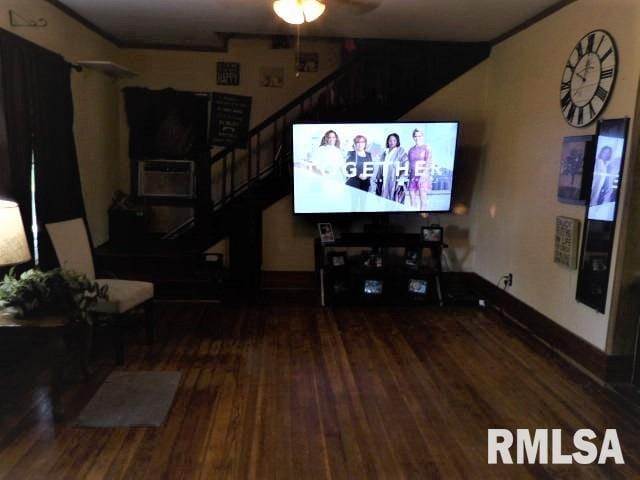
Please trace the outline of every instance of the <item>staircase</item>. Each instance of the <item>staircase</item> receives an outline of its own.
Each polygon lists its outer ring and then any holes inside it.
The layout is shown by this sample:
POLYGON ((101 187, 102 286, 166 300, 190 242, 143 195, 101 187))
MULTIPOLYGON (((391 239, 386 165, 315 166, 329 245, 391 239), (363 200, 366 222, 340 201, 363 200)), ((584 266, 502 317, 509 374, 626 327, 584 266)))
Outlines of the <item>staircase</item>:
POLYGON ((259 212, 291 192, 292 182, 291 177, 292 155, 291 126, 295 121, 342 122, 361 122, 390 121, 398 118, 443 87, 488 57, 491 47, 485 43, 452 43, 396 41, 373 41, 336 71, 249 131, 246 141, 229 147, 213 155, 201 170, 198 180, 201 189, 198 193, 200 207, 195 215, 196 238, 205 248, 227 236, 238 222, 238 214, 245 213, 246 208, 259 212), (211 185, 210 178, 216 181, 211 185))
MULTIPOLYGON (((257 290, 260 275, 262 242, 262 211, 292 191, 292 124, 297 121, 322 122, 358 122, 393 121, 489 56, 490 46, 484 43, 443 43, 400 41, 370 41, 338 69, 249 131, 246 139, 211 155, 207 151, 196 164, 197 191, 193 221, 181 227, 160 250, 165 250, 174 263, 176 258, 183 266, 193 263, 190 258, 200 258, 202 251, 228 236, 230 243, 230 281, 243 300, 257 290)), ((156 269, 171 274, 172 269, 163 269, 160 252, 153 261, 156 269)), ((172 284, 166 291, 176 291, 172 284)), ((127 258, 124 263, 132 264, 127 258)))

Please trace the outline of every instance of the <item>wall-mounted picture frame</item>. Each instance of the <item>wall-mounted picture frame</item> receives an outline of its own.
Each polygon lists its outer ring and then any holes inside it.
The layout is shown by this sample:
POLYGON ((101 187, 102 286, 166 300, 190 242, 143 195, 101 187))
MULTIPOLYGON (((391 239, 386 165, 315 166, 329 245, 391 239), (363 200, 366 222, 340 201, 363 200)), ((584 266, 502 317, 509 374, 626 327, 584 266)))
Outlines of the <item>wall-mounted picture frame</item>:
POLYGON ((321 243, 326 244, 335 242, 335 239, 333 229, 331 223, 318 223, 317 226, 320 238, 321 243))
POLYGON ((585 204, 588 199, 592 176, 592 170, 594 158, 594 144, 595 136, 591 135, 585 135, 583 136, 570 136, 564 137, 561 154, 557 196, 559 202, 570 204, 585 204))
POLYGON ((421 237, 423 242, 436 242, 440 243, 443 242, 443 227, 439 225, 428 225, 430 226, 425 226, 421 228, 421 237))
POLYGON ((335 268, 345 266, 347 263, 347 252, 328 252, 328 261, 329 265, 335 268))
POLYGON ((284 67, 261 67, 260 72, 260 84, 262 87, 275 88, 282 88, 284 85, 284 67))
POLYGON ((556 216, 554 254, 554 262, 572 269, 576 269, 578 260, 578 247, 580 236, 580 221, 573 218, 561 216, 556 216))
POLYGON ((234 62, 217 62, 216 66, 216 70, 217 76, 216 75, 217 85, 223 85, 238 86, 240 82, 240 63, 234 62))
POLYGON ((319 54, 316 52, 300 52, 298 56, 296 64, 296 72, 304 72, 308 73, 317 72, 319 68, 319 54))

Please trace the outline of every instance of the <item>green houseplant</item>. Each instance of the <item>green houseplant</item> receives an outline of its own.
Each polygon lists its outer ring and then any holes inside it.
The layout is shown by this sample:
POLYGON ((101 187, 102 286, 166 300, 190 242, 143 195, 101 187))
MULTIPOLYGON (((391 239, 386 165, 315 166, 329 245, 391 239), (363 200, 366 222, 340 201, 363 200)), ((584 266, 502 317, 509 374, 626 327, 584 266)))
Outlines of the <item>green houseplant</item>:
POLYGON ((12 309, 19 318, 29 314, 67 313, 73 321, 88 320, 87 310, 100 299, 107 299, 107 286, 100 286, 95 282, 90 281, 85 275, 72 271, 59 268, 44 272, 38 269, 30 269, 18 276, 15 275, 13 269, 6 275, 0 285, 0 307, 12 309))

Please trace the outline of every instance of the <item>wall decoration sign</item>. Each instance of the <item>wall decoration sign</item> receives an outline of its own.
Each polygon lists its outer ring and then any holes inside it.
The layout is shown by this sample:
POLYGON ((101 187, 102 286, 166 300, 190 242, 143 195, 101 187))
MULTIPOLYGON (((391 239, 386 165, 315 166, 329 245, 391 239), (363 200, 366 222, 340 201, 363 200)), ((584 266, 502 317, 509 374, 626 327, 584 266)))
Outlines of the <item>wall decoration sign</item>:
POLYGON ((213 93, 211 107, 210 138, 210 145, 223 146, 229 146, 240 140, 242 145, 246 144, 246 140, 249 128, 252 98, 247 96, 243 96, 217 93, 213 93))
POLYGON ((282 88, 284 84, 284 67, 261 67, 260 72, 260 85, 264 87, 269 87, 282 88))
POLYGON ((557 216, 556 219, 555 240, 554 255, 554 262, 565 266, 571 269, 576 269, 577 265, 578 249, 580 226, 579 220, 567 217, 557 216))
POLYGON ((610 272, 611 254, 613 246, 620 186, 622 181, 623 164, 626 146, 626 140, 629 123, 628 117, 623 119, 603 120, 599 121, 595 147, 596 156, 593 169, 593 177, 589 203, 587 208, 578 277, 576 299, 602 313, 605 311, 610 272))
POLYGON ((235 62, 217 62, 217 85, 228 85, 235 86, 239 85, 240 79, 240 64, 235 62))
POLYGON ((315 52, 302 52, 298 54, 298 59, 296 63, 296 71, 301 72, 317 72, 319 67, 319 54, 315 52))
POLYGON ((590 191, 593 162, 593 154, 594 136, 590 135, 586 136, 569 136, 564 138, 561 157, 557 196, 560 203, 577 204, 585 204, 590 191))

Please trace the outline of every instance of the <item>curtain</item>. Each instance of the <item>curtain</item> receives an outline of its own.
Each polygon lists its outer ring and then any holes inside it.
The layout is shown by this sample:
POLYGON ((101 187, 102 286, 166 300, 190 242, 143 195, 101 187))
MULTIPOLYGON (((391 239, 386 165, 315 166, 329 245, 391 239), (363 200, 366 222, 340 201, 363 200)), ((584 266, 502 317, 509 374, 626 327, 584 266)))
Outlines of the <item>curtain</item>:
MULTIPOLYGON (((32 128, 30 107, 29 56, 23 47, 24 42, 18 38, 0 30, 0 196, 14 200, 19 204, 24 226, 31 225, 31 198, 30 177, 32 150, 32 128)), ((25 228, 30 247, 33 243, 31 229, 25 228)))
MULTIPOLYGON (((36 206, 39 225, 79 217, 84 217, 85 213, 73 133, 73 104, 70 81, 70 66, 62 57, 5 31, 0 31, 0 63, 2 67, 2 97, 8 147, 8 158, 4 160, 11 172, 8 189, 20 205, 25 225, 31 225, 30 178, 30 166, 32 149, 35 163, 36 206)), ((39 238, 41 267, 47 269, 57 265, 53 248, 45 231, 41 227, 39 238)))

